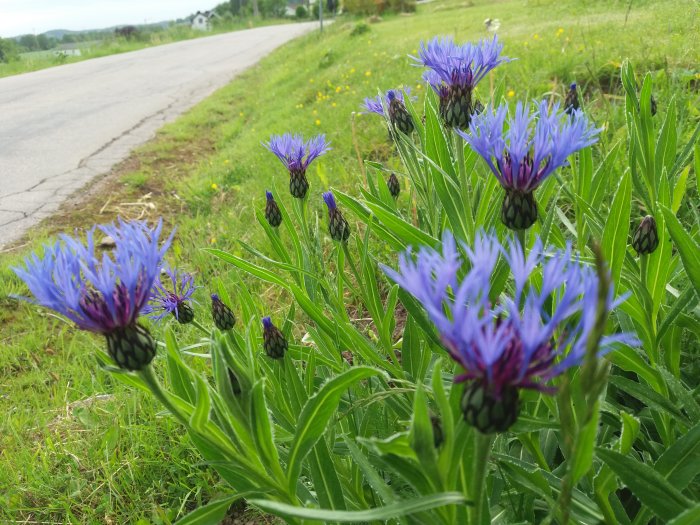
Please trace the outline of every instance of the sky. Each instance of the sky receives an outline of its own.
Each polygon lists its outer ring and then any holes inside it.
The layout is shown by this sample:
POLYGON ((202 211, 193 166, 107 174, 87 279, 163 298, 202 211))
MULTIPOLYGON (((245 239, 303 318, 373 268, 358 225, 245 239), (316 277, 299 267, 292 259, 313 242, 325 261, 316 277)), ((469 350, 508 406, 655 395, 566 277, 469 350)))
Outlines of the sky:
POLYGON ((209 10, 224 0, 0 0, 0 37, 7 37, 30 33, 38 34, 53 29, 64 29, 73 30, 96 29, 118 25, 152 23, 171 19, 182 18, 199 10, 209 10))

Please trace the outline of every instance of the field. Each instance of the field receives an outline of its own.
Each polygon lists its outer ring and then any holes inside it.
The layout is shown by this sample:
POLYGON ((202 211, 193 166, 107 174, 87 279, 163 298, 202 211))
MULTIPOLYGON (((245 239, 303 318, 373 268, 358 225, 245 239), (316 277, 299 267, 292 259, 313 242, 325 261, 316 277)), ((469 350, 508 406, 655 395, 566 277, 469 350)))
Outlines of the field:
POLYGON ((233 20, 218 24, 210 31, 202 31, 193 29, 188 25, 178 25, 155 31, 150 30, 138 37, 126 38, 106 33, 103 40, 98 40, 75 44, 80 51, 80 55, 73 55, 61 54, 58 49, 29 52, 20 54, 17 59, 9 62, 0 62, 0 78, 4 77, 43 69, 60 65, 143 49, 149 47, 161 45, 228 32, 281 23, 289 23, 289 20, 279 19, 250 19, 233 20))
MULTIPOLYGON (((215 249, 267 265, 245 249, 249 245, 270 257, 276 256, 254 214, 265 207, 265 189, 287 200, 288 173, 261 144, 275 132, 326 133, 333 149, 310 167, 309 211, 325 233, 326 213, 320 194, 330 188, 357 197, 366 185, 365 171, 380 163, 387 171, 404 169, 381 117, 360 113, 362 100, 392 87, 408 86, 421 108, 427 89, 409 55, 417 55, 421 40, 450 33, 459 42, 490 37, 482 21, 497 17, 505 54, 518 60, 500 66, 480 83, 476 92, 485 100, 500 92, 508 103, 544 97, 562 102, 571 81, 578 84, 584 108, 601 132, 599 148, 592 151, 595 166, 620 142, 622 152, 609 168, 601 209, 610 210, 620 181, 627 179, 625 93, 619 74, 625 60, 629 60, 639 82, 650 72, 660 121, 672 105, 676 112, 678 150, 692 139, 700 116, 700 45, 698 4, 691 1, 505 1, 438 1, 421 5, 413 16, 387 16, 374 22, 341 17, 331 27, 288 44, 170 125, 98 183, 88 197, 68 204, 55 220, 45 222, 0 256, 0 445, 0 521, 4 523, 169 523, 228 491, 226 483, 204 463, 183 426, 163 414, 161 405, 146 393, 123 383, 99 367, 94 354, 103 350, 103 339, 79 330, 46 310, 12 298, 27 291, 11 269, 55 234, 111 221, 117 217, 155 219, 162 215, 167 229, 178 228, 169 261, 192 274, 203 288, 196 292, 198 318, 208 318, 209 295, 221 283, 244 304, 245 289, 258 298, 256 305, 274 319, 284 320, 293 301, 288 291, 240 272, 202 249, 215 249)), ((633 396, 626 391, 617 396, 628 401, 629 422, 649 438, 634 456, 641 461, 657 456, 685 433, 672 423, 674 406, 691 420, 697 406, 700 365, 696 301, 688 300, 684 327, 672 332, 679 355, 660 358, 657 365, 673 375, 673 393, 633 396), (649 415, 647 405, 666 411, 649 415)), ((697 174, 698 147, 686 173, 676 215, 696 244, 699 238, 697 174)), ((151 327, 159 339, 173 329, 180 344, 197 354, 201 335, 196 327, 176 325, 175 320, 151 327)), ((562 213, 553 220, 566 236, 575 236, 580 219, 578 206, 563 196, 562 213)), ((513 464, 509 473, 518 478, 523 492, 541 490, 546 477, 513 464)), ((375 239, 370 246, 378 260, 395 265, 395 249, 390 243, 375 239)), ((676 491, 681 502, 700 500, 694 469, 685 487, 676 491)), ((631 202, 631 234, 644 213, 644 200, 637 195, 631 202)), ((637 509, 644 498, 633 488, 621 490, 619 500, 637 509)), ((614 373, 631 382, 631 364, 611 356, 614 373)), ((673 290, 683 290, 689 283, 675 255, 673 290)), ((208 360, 189 356, 196 371, 210 370, 208 360)), ((698 465, 698 451, 694 444, 686 459, 688 465, 698 465)), ((244 520, 272 521, 249 508, 244 520)), ((292 331, 299 341, 305 332, 302 319, 292 331)), ((620 509, 600 507, 607 522, 620 509)), ((358 219, 347 213, 353 227, 365 232, 358 219)), ((662 313, 670 311, 675 297, 670 295, 662 313)), ((662 524, 663 510, 648 518, 662 524)), ((551 183, 543 189, 551 197, 556 190, 551 183)), ((609 439, 616 431, 606 430, 599 439, 609 439)), ((512 505, 532 505, 525 497, 512 505)), ((406 195, 400 205, 411 210, 406 195)), ((593 486, 593 475, 581 482, 593 486)), ((540 468, 554 457, 539 460, 540 468)), ((333 250, 324 242, 326 257, 333 250)))

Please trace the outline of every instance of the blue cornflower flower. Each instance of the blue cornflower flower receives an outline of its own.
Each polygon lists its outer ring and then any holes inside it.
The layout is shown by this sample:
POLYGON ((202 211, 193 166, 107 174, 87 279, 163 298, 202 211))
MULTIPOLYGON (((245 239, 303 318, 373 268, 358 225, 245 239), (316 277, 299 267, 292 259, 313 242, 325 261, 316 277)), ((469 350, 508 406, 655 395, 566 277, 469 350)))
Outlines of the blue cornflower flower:
POLYGON ((467 129, 476 105, 472 100, 472 93, 475 86, 490 71, 503 62, 509 62, 510 58, 501 56, 502 46, 495 35, 492 40, 482 40, 476 44, 468 43, 460 45, 455 44, 452 38, 445 37, 441 38, 436 37, 426 43, 422 41, 418 57, 412 57, 418 64, 430 68, 423 76, 440 97, 440 114, 447 126, 467 129))
MULTIPOLYGON (((544 249, 538 237, 533 248, 526 257, 519 243, 514 240, 503 246, 494 235, 478 233, 472 246, 461 245, 467 257, 462 255, 453 236, 447 230, 443 236, 442 253, 423 247, 414 259, 410 250, 400 256, 398 271, 383 266, 385 273, 420 302, 435 325, 443 343, 452 358, 464 368, 464 373, 455 377, 456 382, 470 381, 463 398, 464 415, 469 422, 485 433, 505 430, 517 420, 519 388, 551 392, 549 381, 569 368, 581 364, 586 352, 587 341, 594 331, 598 307, 598 277, 594 268, 581 264, 572 254, 570 246, 560 251, 544 249), (491 281, 499 256, 504 257, 513 279, 512 293, 502 295, 493 304, 491 281), (530 278, 541 274, 541 284, 535 285, 530 278)), ((598 351, 599 356, 611 350, 614 342, 635 343, 634 338, 624 334, 602 337, 598 351)), ((611 290, 606 304, 609 311, 618 305, 611 290)))
POLYGON ((405 134, 409 134, 413 131, 414 127, 413 119, 405 106, 405 96, 410 96, 410 88, 405 88, 403 93, 399 90, 388 90, 384 96, 378 95, 373 98, 365 98, 364 103, 364 107, 367 113, 375 113, 383 116, 388 116, 390 121, 394 127, 405 134), (387 115, 385 115, 384 108, 386 107, 387 111, 387 115))
POLYGON ((24 268, 12 268, 26 284, 34 297, 34 302, 51 309, 71 320, 81 329, 106 335, 109 353, 119 366, 131 370, 138 370, 148 365, 155 355, 156 346, 148 331, 137 323, 137 319, 150 297, 153 284, 158 274, 162 259, 172 240, 172 235, 159 247, 159 238, 162 228, 162 219, 152 230, 142 221, 125 222, 120 219, 117 225, 104 225, 97 227, 116 242, 111 258, 107 253, 99 257, 95 250, 94 228, 88 232, 86 244, 65 234, 55 244, 45 246, 43 257, 34 254, 26 259, 24 268))
POLYGON ((559 167, 568 165, 567 157, 575 152, 596 142, 599 130, 592 126, 580 110, 573 111, 571 118, 566 118, 556 103, 550 111, 545 100, 538 104, 533 103, 534 114, 521 103, 517 104, 514 117, 508 119, 508 130, 504 131, 507 109, 504 104, 495 111, 485 111, 473 119, 468 132, 457 130, 473 150, 483 158, 506 192, 502 209, 501 218, 504 224, 513 230, 526 230, 537 220, 537 208, 533 193, 536 188, 559 167))
POLYGON ((173 314, 179 323, 184 324, 191 323, 194 319, 194 311, 188 302, 193 302, 192 296, 197 288, 194 283, 194 275, 164 266, 163 270, 170 280, 170 287, 165 287, 160 275, 156 280, 152 290, 153 294, 148 305, 143 309, 142 314, 149 315, 154 321, 160 321, 169 314, 173 314))
POLYGON ((318 135, 306 141, 298 134, 286 133, 280 136, 274 134, 267 143, 262 143, 265 147, 277 156, 287 168, 290 174, 290 193, 297 198, 304 198, 309 186, 306 176, 306 171, 311 162, 331 149, 323 134, 318 135))

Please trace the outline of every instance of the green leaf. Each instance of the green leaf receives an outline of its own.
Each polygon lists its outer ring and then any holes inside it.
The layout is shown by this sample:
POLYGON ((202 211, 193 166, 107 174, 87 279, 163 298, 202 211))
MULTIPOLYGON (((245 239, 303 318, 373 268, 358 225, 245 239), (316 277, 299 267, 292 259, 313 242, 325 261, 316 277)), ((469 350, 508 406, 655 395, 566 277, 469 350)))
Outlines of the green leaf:
POLYGON ((680 438, 660 456, 653 468, 672 484, 676 489, 683 490, 700 472, 700 424, 698 424, 680 438))
POLYGON ((690 280, 698 293, 700 294, 700 258, 698 255, 700 248, 690 235, 685 230, 672 211, 659 203, 659 206, 664 216, 668 230, 680 254, 683 265, 690 280))
POLYGON ((423 385, 419 382, 416 386, 414 398, 412 419, 409 434, 409 441, 422 467, 435 481, 439 481, 439 477, 436 464, 437 460, 437 456, 434 444, 434 438, 432 426, 429 413, 427 399, 423 385))
POLYGON ((382 373, 378 369, 358 366, 344 372, 325 383, 314 396, 309 399, 302 410, 298 420, 296 433, 288 454, 288 468, 287 475, 290 492, 294 491, 302 466, 302 462, 312 448, 321 437, 332 416, 336 410, 342 394, 353 384, 368 377, 382 373))
POLYGON ((195 390, 193 384, 192 373, 182 360, 176 339, 171 329, 167 329, 165 336, 167 355, 166 359, 168 376, 172 390, 178 396, 190 403, 195 403, 195 390))
POLYGON ((189 422, 193 429, 198 432, 204 432, 206 426, 209 421, 209 417, 211 406, 211 402, 207 385, 200 375, 195 376, 196 396, 196 401, 195 408, 190 418, 189 422))
POLYGON ((623 454, 628 454, 631 449, 634 442, 639 433, 640 427, 640 421, 635 417, 621 410, 620 414, 622 425, 622 430, 620 440, 620 452, 623 454))
POLYGON ((236 494, 224 498, 213 501, 195 510, 176 522, 176 525, 217 525, 222 522, 232 504, 237 500, 246 495, 244 494, 236 494))
POLYGON ((607 464, 640 501, 644 505, 650 509, 663 520, 669 520, 677 516, 692 506, 692 502, 666 480, 662 475, 652 468, 628 456, 607 449, 597 448, 597 456, 607 464))
POLYGON ((270 417, 264 394, 264 378, 255 383, 252 389, 250 400, 250 418, 253 435, 257 451, 263 462, 273 475, 277 476, 281 479, 284 479, 284 475, 279 464, 279 458, 277 449, 273 439, 272 428, 270 417))
POLYGON ((596 402, 590 419, 582 429, 576 442, 576 446, 572 461, 572 476, 574 485, 587 473, 592 464, 593 452, 596 442, 599 420, 599 403, 596 402))
POLYGON ((700 521, 700 503, 697 503, 695 506, 679 515, 674 518, 673 520, 669 521, 667 525, 697 525, 700 521))
POLYGON ((462 505, 467 504, 463 494, 455 492, 446 492, 413 498, 385 506, 367 510, 351 511, 334 511, 330 510, 299 507, 279 502, 257 499, 248 500, 249 503, 258 507, 264 511, 285 518, 301 518, 307 520, 323 522, 360 523, 385 520, 421 512, 448 505, 462 505))
POLYGON ((604 257, 609 263, 612 281, 615 286, 619 285, 620 276, 627 246, 630 223, 631 199, 631 187, 630 172, 626 171, 623 176, 610 208, 610 215, 604 227, 602 242, 602 246, 604 257))
POLYGON ((614 375, 609 378, 610 383, 644 403, 650 408, 661 413, 665 412, 675 417, 683 422, 687 421, 686 416, 667 398, 650 389, 645 385, 617 375, 614 375))

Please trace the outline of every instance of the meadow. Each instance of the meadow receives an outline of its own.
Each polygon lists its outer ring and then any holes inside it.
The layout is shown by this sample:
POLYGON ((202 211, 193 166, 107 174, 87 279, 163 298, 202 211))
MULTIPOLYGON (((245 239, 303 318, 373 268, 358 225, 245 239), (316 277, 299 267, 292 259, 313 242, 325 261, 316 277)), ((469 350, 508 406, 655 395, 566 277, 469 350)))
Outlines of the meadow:
POLYGON ((126 37, 108 33, 103 34, 101 40, 78 43, 75 47, 80 50, 80 55, 69 54, 62 54, 60 50, 54 49, 22 53, 15 59, 5 62, 0 60, 0 78, 39 70, 80 61, 139 50, 145 48, 235 31, 276 24, 291 23, 289 19, 273 18, 254 18, 250 17, 223 21, 217 24, 208 31, 204 31, 193 29, 187 24, 175 25, 161 29, 144 29, 135 37, 126 37))
MULTIPOLYGON (((211 336, 219 347, 245 349, 261 363, 252 376, 267 375, 267 383, 252 382, 250 403, 266 401, 273 413, 275 441, 256 435, 250 455, 287 459, 294 429, 285 424, 295 409, 278 401, 294 374, 265 360, 259 317, 270 315, 291 342, 287 362, 306 362, 303 389, 317 393, 321 379, 363 379, 349 391, 362 402, 334 396, 341 412, 321 441, 339 459, 302 467, 304 479, 316 481, 321 465, 335 465, 346 500, 317 500, 318 507, 338 510, 319 521, 342 522, 344 511, 369 511, 411 497, 419 503, 415 515, 393 519, 461 523, 457 492, 479 502, 460 471, 438 501, 397 476, 390 492, 380 486, 375 460, 382 458, 381 477, 400 464, 383 456, 419 454, 418 466, 441 479, 455 461, 455 442, 477 435, 462 421, 447 422, 453 367, 419 308, 377 269, 376 262, 396 268, 396 254, 409 244, 437 244, 444 228, 473 241, 477 227, 494 228, 502 240, 510 235, 499 221, 500 190, 481 160, 440 131, 437 103, 409 55, 418 56, 421 41, 450 34, 459 42, 491 38, 482 21, 497 17, 505 55, 518 59, 498 67, 479 83, 475 94, 486 103, 545 100, 563 103, 570 83, 576 81, 585 113, 601 131, 598 139, 538 190, 540 218, 527 240, 532 247, 535 232, 561 248, 568 239, 589 263, 596 258, 588 240, 598 239, 618 292, 633 294, 608 320, 608 330, 635 333, 641 343, 612 351, 594 371, 603 375, 591 400, 572 371, 560 384, 560 397, 524 393, 524 412, 513 431, 497 436, 489 470, 490 522, 694 523, 698 516, 700 457, 698 374, 700 370, 696 247, 700 237, 697 190, 700 51, 697 4, 689 1, 577 1, 434 2, 419 6, 416 14, 369 21, 341 17, 323 32, 291 42, 170 125, 102 181, 92 195, 30 232, 24 241, 0 254, 0 445, 0 521, 36 523, 170 523, 210 501, 224 498, 211 522, 232 503, 231 480, 207 463, 196 446, 203 446, 144 389, 105 368, 103 338, 79 330, 48 310, 12 298, 28 292, 11 269, 55 234, 123 218, 165 219, 165 231, 178 228, 167 260, 196 278, 196 319, 209 328, 209 292, 227 297, 239 317, 236 337, 211 336), (308 208, 298 207, 287 193, 289 174, 261 142, 286 131, 326 135, 333 149, 310 165, 308 208), (417 100, 406 100, 419 136, 432 138, 436 146, 413 145, 376 115, 360 113, 363 99, 404 85, 417 100), (629 243, 638 224, 654 202, 647 189, 660 188, 657 199, 677 220, 658 210, 662 248, 642 265, 629 243), (345 250, 330 240, 322 193, 331 187, 353 233, 345 250), (479 193, 452 195, 450 191, 421 194, 422 168, 433 159, 435 181, 453 177, 479 193), (279 235, 262 220, 267 189, 286 207, 279 235), (429 412, 441 412, 446 443, 435 452, 408 451, 435 441, 429 412), (394 203, 383 181, 390 172, 399 173, 403 192, 394 203), (643 162, 662 136, 659 174, 643 162), (338 294, 329 299, 304 280, 308 272, 319 272, 319 288, 338 294), (334 349, 355 351, 358 366, 347 368, 334 349), (324 317, 347 327, 334 339, 324 317), (313 234, 294 239, 289 223, 313 234), (652 93, 658 107, 652 121, 648 93, 652 93), (369 376, 376 367, 396 380, 369 376), (312 365, 310 348, 319 349, 312 365)), ((219 383, 216 358, 206 359, 209 335, 169 318, 160 324, 146 322, 157 339, 169 343, 155 363, 159 374, 185 363, 187 372, 219 383)), ((243 519, 270 522, 274 513, 290 522, 315 516, 289 514, 299 501, 264 502, 260 495, 243 519)), ((349 521, 378 522, 388 518, 371 514, 345 516, 349 521)), ((170 372, 167 388, 177 387, 170 372)))

